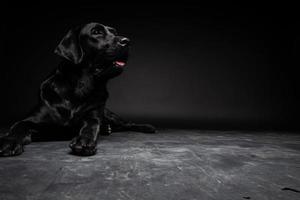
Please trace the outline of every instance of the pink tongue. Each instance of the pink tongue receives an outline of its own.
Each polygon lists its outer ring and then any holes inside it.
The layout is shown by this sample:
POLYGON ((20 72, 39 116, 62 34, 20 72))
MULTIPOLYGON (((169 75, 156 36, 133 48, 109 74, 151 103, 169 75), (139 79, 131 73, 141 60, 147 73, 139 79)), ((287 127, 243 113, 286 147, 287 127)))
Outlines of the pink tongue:
POLYGON ((125 66, 125 63, 121 61, 117 61, 115 62, 117 66, 121 66, 121 67, 125 66))

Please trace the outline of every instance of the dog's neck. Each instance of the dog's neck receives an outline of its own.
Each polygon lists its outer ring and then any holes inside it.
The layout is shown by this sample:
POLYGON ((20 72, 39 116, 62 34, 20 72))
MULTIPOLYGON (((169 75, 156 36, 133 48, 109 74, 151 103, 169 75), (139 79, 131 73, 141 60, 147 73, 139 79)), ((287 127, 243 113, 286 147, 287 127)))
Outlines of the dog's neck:
POLYGON ((96 62, 86 61, 82 61, 82 62, 78 64, 74 64, 74 63, 68 60, 64 59, 60 64, 60 71, 63 71, 67 73, 71 71, 83 71, 88 72, 94 75, 100 75, 98 74, 102 71, 100 70, 106 67, 104 66, 109 66, 110 64, 110 63, 105 61, 99 62, 101 61, 96 62))

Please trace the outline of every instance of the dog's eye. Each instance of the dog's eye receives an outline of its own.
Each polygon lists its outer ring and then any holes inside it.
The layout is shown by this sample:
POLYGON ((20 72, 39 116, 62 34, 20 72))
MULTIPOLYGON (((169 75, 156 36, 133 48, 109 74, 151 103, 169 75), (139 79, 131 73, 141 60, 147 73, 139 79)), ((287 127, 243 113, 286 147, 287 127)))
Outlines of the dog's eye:
POLYGON ((92 29, 91 32, 92 35, 104 35, 104 32, 102 30, 96 29, 92 29))

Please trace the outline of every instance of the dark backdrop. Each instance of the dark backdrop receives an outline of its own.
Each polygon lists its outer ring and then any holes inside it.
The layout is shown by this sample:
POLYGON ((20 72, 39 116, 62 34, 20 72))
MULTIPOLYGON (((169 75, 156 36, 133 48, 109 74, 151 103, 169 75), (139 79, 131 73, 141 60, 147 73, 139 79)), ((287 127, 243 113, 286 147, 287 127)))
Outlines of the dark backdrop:
POLYGON ((296 98, 298 91, 296 52, 299 48, 299 43, 297 18, 292 8, 249 5, 245 6, 221 5, 217 6, 190 4, 107 4, 90 2, 73 5, 50 5, 46 4, 32 5, 6 5, 2 14, 1 31, 1 68, 0 89, 1 93, 0 120, 2 124, 7 125, 25 116, 37 102, 38 87, 42 80, 57 66, 59 59, 52 51, 68 29, 78 24, 93 21, 116 27, 120 34, 127 36, 132 40, 131 58, 128 67, 122 75, 110 82, 110 98, 107 105, 112 110, 129 119, 141 122, 149 122, 162 127, 206 128, 279 129, 297 129, 298 102, 296 98))

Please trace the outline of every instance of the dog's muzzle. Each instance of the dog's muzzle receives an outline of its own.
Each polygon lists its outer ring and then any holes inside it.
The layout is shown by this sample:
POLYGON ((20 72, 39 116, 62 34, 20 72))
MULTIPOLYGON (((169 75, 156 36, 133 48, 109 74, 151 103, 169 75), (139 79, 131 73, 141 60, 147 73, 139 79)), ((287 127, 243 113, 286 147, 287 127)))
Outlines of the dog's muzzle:
POLYGON ((121 47, 120 50, 119 54, 113 63, 114 67, 121 68, 125 67, 127 62, 128 56, 128 49, 130 44, 130 40, 128 38, 124 37, 123 37, 118 41, 118 45, 121 47))

